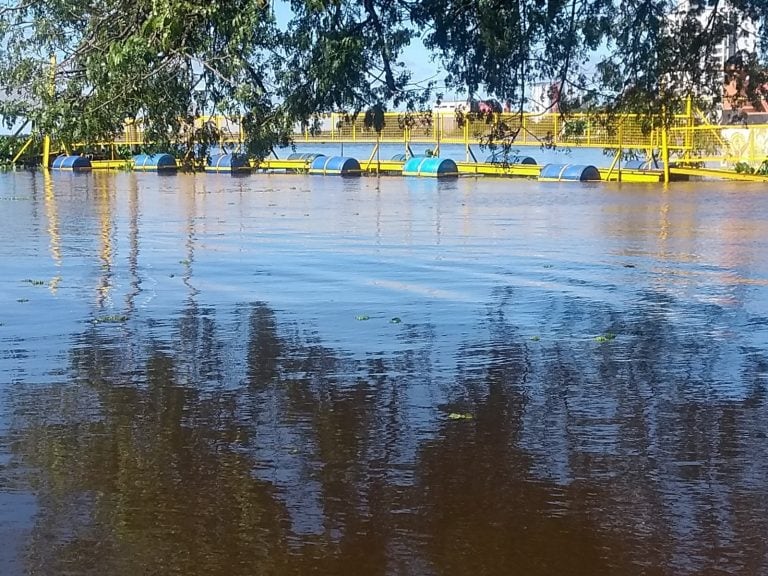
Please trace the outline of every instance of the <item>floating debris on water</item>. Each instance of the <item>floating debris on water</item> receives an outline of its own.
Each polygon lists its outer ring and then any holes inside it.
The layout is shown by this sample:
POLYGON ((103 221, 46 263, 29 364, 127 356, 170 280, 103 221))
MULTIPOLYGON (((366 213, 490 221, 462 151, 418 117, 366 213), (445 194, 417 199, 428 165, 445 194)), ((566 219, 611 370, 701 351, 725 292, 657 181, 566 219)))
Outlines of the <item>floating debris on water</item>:
POLYGON ((616 335, 610 332, 606 332, 605 334, 601 335, 595 337, 595 341, 602 343, 610 341, 615 339, 616 335))
POLYGON ((399 324, 403 321, 398 317, 394 317, 390 319, 390 323, 393 324, 399 324))
POLYGON ((108 315, 102 316, 94 319, 94 323, 121 323, 127 321, 128 317, 125 315, 108 315))
POLYGON ((370 316, 364 314, 360 314, 355 317, 356 320, 361 321, 366 321, 370 319, 370 316))
POLYGON ((452 412, 448 414, 448 419, 453 420, 470 420, 474 418, 472 414, 470 413, 462 413, 452 412))
POLYGON ((42 286, 46 284, 45 280, 30 279, 26 279, 22 282, 31 284, 33 286, 42 286))

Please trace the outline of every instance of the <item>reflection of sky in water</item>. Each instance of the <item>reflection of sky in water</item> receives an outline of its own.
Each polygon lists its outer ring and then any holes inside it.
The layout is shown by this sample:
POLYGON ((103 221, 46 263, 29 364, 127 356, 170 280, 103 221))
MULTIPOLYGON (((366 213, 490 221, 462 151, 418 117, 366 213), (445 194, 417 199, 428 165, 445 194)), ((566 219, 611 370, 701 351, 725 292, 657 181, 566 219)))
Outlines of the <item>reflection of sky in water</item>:
MULTIPOLYGON (((126 376, 145 364, 156 346, 178 360, 178 385, 236 395, 238 418, 247 424, 253 439, 240 448, 257 462, 252 474, 274 485, 288 507, 296 534, 336 533, 340 527, 326 518, 323 481, 328 466, 316 456, 325 449, 312 434, 313 414, 295 409, 291 386, 307 378, 317 390, 315 401, 345 409, 337 425, 359 418, 373 438, 360 456, 386 478, 396 491, 414 484, 417 461, 441 431, 447 412, 482 410, 498 384, 519 406, 519 422, 508 438, 491 438, 526 455, 531 480, 548 481, 566 491, 590 481, 604 488, 603 498, 623 520, 604 519, 606 531, 616 521, 642 544, 644 532, 658 531, 659 517, 676 545, 668 560, 670 567, 704 566, 701 510, 725 543, 734 541, 737 524, 728 514, 732 499, 765 488, 767 453, 765 446, 765 375, 768 199, 736 185, 679 184, 666 191, 644 186, 548 185, 529 181, 464 179, 448 183, 394 178, 345 180, 302 176, 256 175, 246 178, 207 175, 160 178, 151 174, 53 175, 50 181, 22 173, 0 175, 2 293, 0 379, 8 407, 18 391, 69 382, 72 352, 92 349, 92 332, 118 357, 126 376), (249 388, 256 326, 273 325, 281 355, 276 370, 283 387, 249 388), (600 344, 594 337, 610 332, 617 338, 600 344), (114 324, 98 320, 120 315, 128 319, 114 324), (356 415, 358 403, 371 412, 356 415)), ((24 512, 24 503, 4 507, 24 512)))

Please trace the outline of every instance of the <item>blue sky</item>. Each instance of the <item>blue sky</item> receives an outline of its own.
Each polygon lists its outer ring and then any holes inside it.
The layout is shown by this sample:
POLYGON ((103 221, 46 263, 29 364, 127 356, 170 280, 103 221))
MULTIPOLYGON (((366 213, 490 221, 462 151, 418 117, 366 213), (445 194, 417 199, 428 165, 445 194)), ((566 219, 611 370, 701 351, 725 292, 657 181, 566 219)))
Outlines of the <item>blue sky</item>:
MULTIPOLYGON (((403 55, 403 62, 411 72, 413 82, 424 82, 432 78, 438 81, 436 91, 445 93, 445 99, 460 98, 454 93, 447 93, 441 80, 446 76, 439 63, 432 60, 433 54, 425 47, 420 38, 412 39, 411 45, 406 48, 403 55)), ((292 11, 289 3, 284 0, 276 0, 274 4, 274 12, 279 26, 285 29, 292 16, 292 11)))

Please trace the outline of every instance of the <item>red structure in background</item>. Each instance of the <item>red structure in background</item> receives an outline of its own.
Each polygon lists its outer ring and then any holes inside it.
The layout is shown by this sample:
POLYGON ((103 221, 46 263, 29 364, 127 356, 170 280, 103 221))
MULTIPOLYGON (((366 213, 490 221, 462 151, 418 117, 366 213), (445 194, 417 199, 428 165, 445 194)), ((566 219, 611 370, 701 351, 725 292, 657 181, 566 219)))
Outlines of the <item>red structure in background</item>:
POLYGON ((722 124, 768 124, 768 81, 756 87, 757 99, 749 98, 745 86, 749 86, 750 78, 749 71, 745 70, 739 62, 726 64, 723 88, 722 117, 722 124))

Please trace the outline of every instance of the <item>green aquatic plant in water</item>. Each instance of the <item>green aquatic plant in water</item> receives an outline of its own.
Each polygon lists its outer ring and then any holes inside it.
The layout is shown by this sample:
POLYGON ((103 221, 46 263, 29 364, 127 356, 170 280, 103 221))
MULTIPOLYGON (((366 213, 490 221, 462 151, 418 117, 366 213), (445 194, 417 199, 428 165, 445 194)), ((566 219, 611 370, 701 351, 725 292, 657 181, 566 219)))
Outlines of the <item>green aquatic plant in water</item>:
POLYGON ((614 340, 616 337, 616 335, 610 332, 606 332, 605 334, 601 335, 595 337, 595 341, 601 343, 602 343, 614 340))
POLYGON ((108 315, 104 316, 98 317, 94 320, 94 323, 121 323, 127 321, 128 317, 125 315, 108 315))

